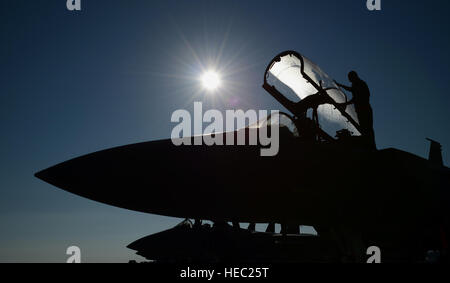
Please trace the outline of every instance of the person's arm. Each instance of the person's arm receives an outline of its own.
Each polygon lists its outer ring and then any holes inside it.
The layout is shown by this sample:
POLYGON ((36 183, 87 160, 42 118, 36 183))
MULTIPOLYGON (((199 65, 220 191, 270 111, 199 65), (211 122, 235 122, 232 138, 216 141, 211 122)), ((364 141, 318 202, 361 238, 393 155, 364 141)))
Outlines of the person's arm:
POLYGON ((352 91, 352 87, 346 86, 337 82, 338 81, 334 81, 339 87, 343 88, 348 91, 352 91))
POLYGON ((346 102, 345 105, 349 105, 354 103, 354 99, 352 97, 352 99, 346 102))

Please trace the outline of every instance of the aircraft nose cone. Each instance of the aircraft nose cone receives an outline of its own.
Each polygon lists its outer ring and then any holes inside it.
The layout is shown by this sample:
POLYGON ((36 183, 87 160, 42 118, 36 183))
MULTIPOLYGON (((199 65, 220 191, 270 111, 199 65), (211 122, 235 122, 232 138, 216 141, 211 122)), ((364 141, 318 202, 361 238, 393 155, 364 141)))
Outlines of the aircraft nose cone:
POLYGON ((170 164, 174 163, 173 156, 166 154, 173 146, 171 142, 165 141, 151 142, 131 145, 104 150, 76 158, 56 165, 36 173, 36 177, 59 188, 87 198, 116 206, 139 210, 143 210, 144 204, 151 207, 155 207, 164 200, 169 200, 166 188, 168 183, 177 183, 176 179, 170 179, 170 164))
MULTIPOLYGON (((104 190, 106 186, 109 186, 111 181, 113 180, 117 173, 105 159, 102 153, 94 153, 88 155, 73 159, 56 165, 38 172, 34 175, 39 179, 59 188, 81 196, 93 199, 97 199, 107 195, 104 190)), ((115 191, 111 191, 109 194, 113 193, 115 191)))
POLYGON ((40 171, 34 174, 35 177, 45 182, 49 183, 49 175, 47 170, 44 170, 40 171))
POLYGON ((258 197, 257 203, 261 214, 265 213, 266 202, 271 198, 266 196, 259 191, 255 193, 259 186, 254 186, 254 178, 248 178, 248 173, 243 169, 249 168, 249 161, 259 157, 259 149, 255 147, 226 148, 221 146, 212 147, 204 146, 175 146, 170 139, 124 146, 105 150, 79 157, 56 165, 35 174, 36 177, 57 187, 67 191, 92 200, 115 206, 138 211, 176 217, 183 217, 198 218, 200 215, 205 218, 217 218, 232 217, 229 207, 229 202, 234 204, 234 214, 238 215, 248 207, 248 203, 258 197))
MULTIPOLYGON (((70 165, 76 165, 74 164, 70 164, 74 161, 69 161, 51 167, 40 171, 34 174, 35 177, 43 181, 53 185, 62 189, 69 190, 72 186, 74 182, 76 177, 78 177, 74 175, 86 175, 78 169, 83 167, 81 165, 76 171, 72 171, 69 167, 74 167, 70 165), (76 172, 78 174, 72 174, 76 172)), ((80 177, 82 176, 77 176, 80 177)))
MULTIPOLYGON (((76 158, 56 165, 35 174, 36 177, 59 188, 86 198, 115 206, 139 211, 171 216, 182 214, 179 210, 186 209, 186 204, 194 200, 199 201, 201 195, 207 193, 220 182, 214 175, 205 171, 214 172, 214 168, 224 161, 219 158, 207 158, 208 154, 217 152, 211 149, 192 147, 180 147, 174 146, 171 140, 164 140, 130 145, 104 150, 76 158), (201 183, 197 177, 201 171, 206 177, 201 178, 201 183), (200 184, 209 184, 204 187, 200 184)), ((189 207, 190 212, 195 209, 189 207)))

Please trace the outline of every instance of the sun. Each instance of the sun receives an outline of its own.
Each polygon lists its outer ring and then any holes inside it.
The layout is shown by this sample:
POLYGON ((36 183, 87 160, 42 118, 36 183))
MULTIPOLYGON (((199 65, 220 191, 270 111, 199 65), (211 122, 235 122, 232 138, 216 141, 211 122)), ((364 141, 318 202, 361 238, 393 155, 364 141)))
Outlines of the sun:
POLYGON ((221 83, 221 80, 219 74, 214 71, 206 71, 201 77, 201 81, 203 86, 206 90, 213 91, 220 87, 221 83))

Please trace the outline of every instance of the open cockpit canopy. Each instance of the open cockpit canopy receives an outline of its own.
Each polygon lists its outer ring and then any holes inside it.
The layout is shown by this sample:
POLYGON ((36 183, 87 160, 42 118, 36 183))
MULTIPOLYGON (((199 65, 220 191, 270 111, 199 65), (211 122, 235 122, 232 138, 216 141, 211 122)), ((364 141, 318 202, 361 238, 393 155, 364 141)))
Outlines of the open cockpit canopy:
MULTIPOLYGON (((313 95, 327 98, 319 100, 327 102, 317 103, 314 108, 317 108, 316 117, 319 127, 330 136, 335 136, 337 131, 344 130, 348 130, 352 135, 359 136, 357 116, 353 105, 349 105, 345 107, 336 107, 337 105, 348 101, 347 97, 330 77, 311 61, 305 57, 294 51, 287 51, 280 54, 271 61, 266 71, 264 81, 264 88, 270 93, 284 106, 295 115, 297 115, 295 108, 306 99, 310 101, 313 95)), ((314 109, 309 109, 306 113, 307 117, 313 119, 314 109)))

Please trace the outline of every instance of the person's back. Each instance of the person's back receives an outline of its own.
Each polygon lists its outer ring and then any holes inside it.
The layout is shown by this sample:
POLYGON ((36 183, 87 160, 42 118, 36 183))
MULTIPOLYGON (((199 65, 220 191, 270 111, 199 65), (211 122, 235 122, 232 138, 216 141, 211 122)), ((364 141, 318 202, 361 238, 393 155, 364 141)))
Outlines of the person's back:
POLYGON ((368 105, 370 106, 370 91, 366 83, 362 80, 358 78, 355 82, 352 83, 352 90, 353 98, 355 106, 357 105, 361 106, 368 105))
POLYGON ((358 76, 356 72, 352 71, 348 74, 349 80, 352 84, 351 88, 336 82, 339 86, 351 92, 353 96, 351 100, 345 104, 354 104, 355 109, 358 119, 362 135, 367 137, 370 143, 375 147, 375 137, 373 127, 373 114, 372 109, 370 105, 370 91, 365 81, 361 80, 358 76))

